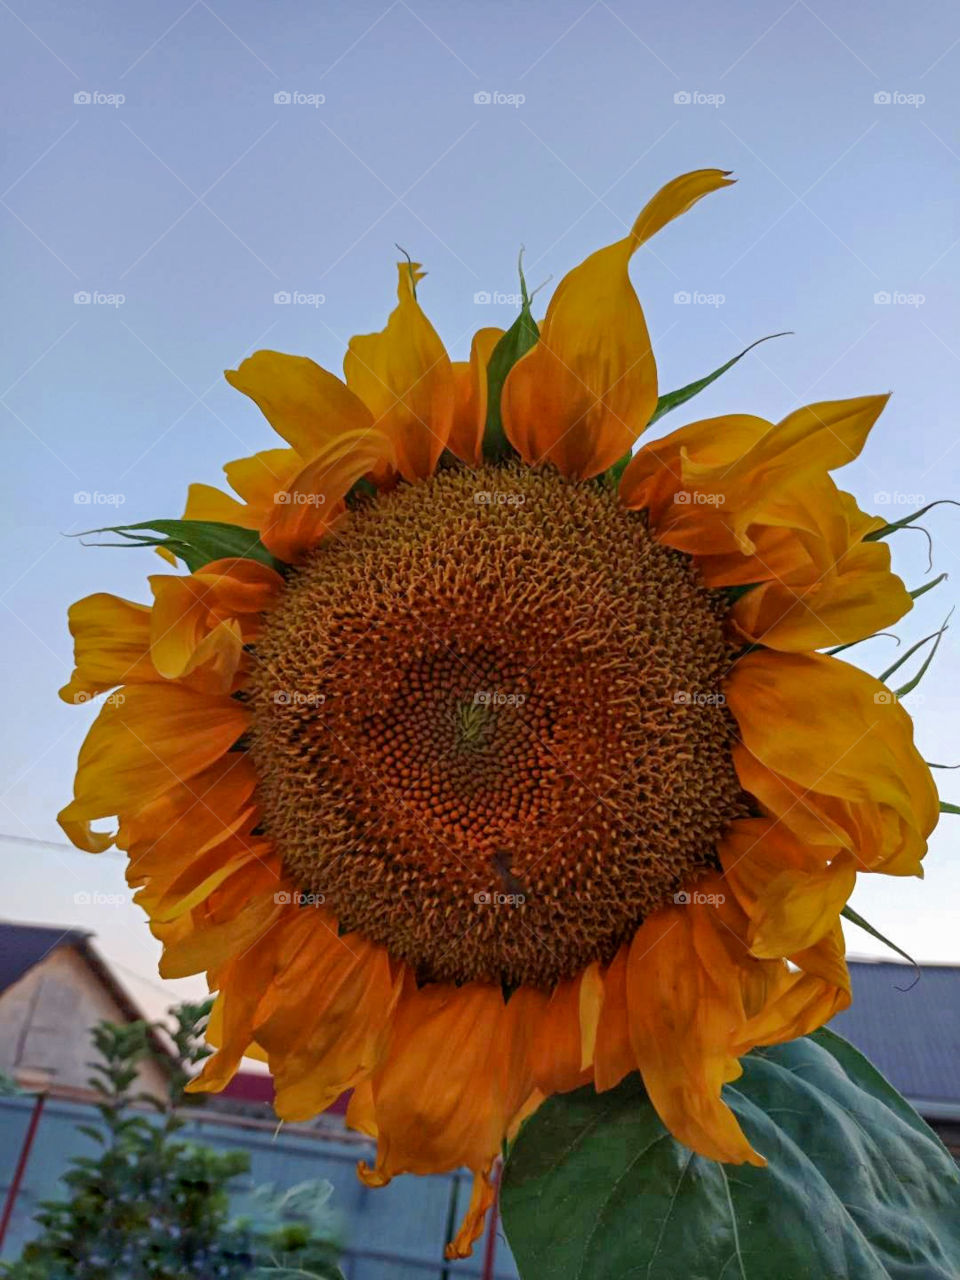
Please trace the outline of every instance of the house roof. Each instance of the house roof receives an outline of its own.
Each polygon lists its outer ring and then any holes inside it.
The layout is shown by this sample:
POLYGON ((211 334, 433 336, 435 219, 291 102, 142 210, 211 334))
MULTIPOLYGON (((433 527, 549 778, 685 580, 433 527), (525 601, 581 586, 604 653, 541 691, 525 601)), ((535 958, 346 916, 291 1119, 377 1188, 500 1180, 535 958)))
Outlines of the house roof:
MULTIPOLYGON (((112 969, 92 944, 90 932, 82 929, 24 924, 8 921, 0 921, 0 995, 55 950, 66 947, 76 950, 96 975, 128 1021, 147 1020, 143 1012, 114 974, 112 969)), ((156 1049, 166 1057, 169 1053, 162 1041, 151 1028, 150 1035, 156 1049)))
MULTIPOLYGON (((853 993, 851 1008, 832 1019, 831 1028, 854 1044, 901 1093, 916 1103, 938 1104, 947 1111, 960 1105, 960 966, 924 964, 917 969, 901 962, 849 961, 853 993)), ((937 1108, 925 1106, 919 1108, 927 1114, 937 1108)))

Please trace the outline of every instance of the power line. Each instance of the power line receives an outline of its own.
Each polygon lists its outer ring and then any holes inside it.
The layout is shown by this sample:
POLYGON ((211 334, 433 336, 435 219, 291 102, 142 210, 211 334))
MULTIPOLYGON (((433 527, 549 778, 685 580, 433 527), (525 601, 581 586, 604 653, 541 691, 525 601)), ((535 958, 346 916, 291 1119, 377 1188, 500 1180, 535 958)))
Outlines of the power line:
MULTIPOLYGON (((86 852, 67 842, 47 840, 39 838, 19 835, 0 831, 0 841, 6 841, 16 844, 35 847, 41 847, 53 850, 61 850, 80 855, 89 856, 86 852)), ((126 858, 126 854, 122 850, 112 849, 104 852, 114 857, 126 858)), ((105 856, 101 852, 98 857, 105 856)))

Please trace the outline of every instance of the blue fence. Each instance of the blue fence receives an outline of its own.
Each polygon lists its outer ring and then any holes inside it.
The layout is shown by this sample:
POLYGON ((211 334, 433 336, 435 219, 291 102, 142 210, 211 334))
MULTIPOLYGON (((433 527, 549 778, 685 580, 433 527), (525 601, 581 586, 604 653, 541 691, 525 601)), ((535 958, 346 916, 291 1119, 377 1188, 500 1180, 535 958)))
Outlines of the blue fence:
MULTIPOLYGON (((484 1240, 475 1244, 475 1257, 451 1264, 443 1261, 443 1246, 450 1217, 459 1222, 470 1196, 470 1176, 465 1173, 427 1177, 400 1176, 384 1189, 370 1190, 361 1184, 354 1173, 357 1159, 372 1157, 372 1149, 355 1142, 309 1136, 296 1126, 283 1128, 277 1136, 265 1129, 240 1127, 195 1117, 182 1134, 219 1150, 242 1149, 251 1153, 251 1174, 237 1180, 232 1206, 238 1215, 244 1212, 246 1196, 253 1187, 267 1182, 284 1189, 308 1180, 327 1179, 335 1187, 333 1200, 346 1224, 345 1252, 341 1264, 347 1280, 453 1280, 481 1275, 484 1240)), ((76 1123, 96 1118, 90 1106, 49 1098, 44 1109, 19 1194, 2 1256, 15 1259, 34 1231, 33 1215, 40 1200, 60 1198, 64 1190, 59 1182, 71 1155, 90 1154, 93 1142, 76 1131, 76 1123)), ((32 1096, 0 1098, 0 1204, 5 1198, 25 1136, 33 1105, 32 1096)), ((503 1235, 497 1239, 495 1280, 516 1280, 517 1272, 503 1235)))

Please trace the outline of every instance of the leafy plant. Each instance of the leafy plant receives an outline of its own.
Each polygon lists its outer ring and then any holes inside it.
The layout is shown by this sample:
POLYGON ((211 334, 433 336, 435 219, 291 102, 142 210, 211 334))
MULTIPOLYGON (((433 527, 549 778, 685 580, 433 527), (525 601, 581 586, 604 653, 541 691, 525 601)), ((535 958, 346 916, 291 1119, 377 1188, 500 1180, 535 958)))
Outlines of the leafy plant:
POLYGON ((257 1212, 246 1220, 230 1218, 229 1192, 235 1179, 251 1169, 247 1151, 220 1152, 177 1136, 186 1123, 181 1111, 192 1101, 183 1089, 200 1062, 210 1053, 201 1036, 211 1006, 188 1002, 173 1011, 173 1028, 153 1027, 142 1021, 119 1025, 101 1021, 93 1030, 93 1042, 98 1054, 88 1081, 98 1097, 99 1124, 81 1124, 76 1127, 101 1148, 97 1154, 74 1157, 62 1180, 70 1191, 66 1200, 43 1202, 35 1219, 42 1230, 13 1264, 0 1265, 0 1273, 9 1280, 215 1280, 282 1280, 286 1276, 339 1278, 329 1184, 304 1184, 284 1194, 262 1187, 253 1194, 257 1212), (167 1078, 166 1095, 159 1098, 138 1088, 141 1066, 150 1058, 161 1065, 167 1078), (172 1055, 163 1054, 156 1041, 164 1033, 172 1040, 172 1055))

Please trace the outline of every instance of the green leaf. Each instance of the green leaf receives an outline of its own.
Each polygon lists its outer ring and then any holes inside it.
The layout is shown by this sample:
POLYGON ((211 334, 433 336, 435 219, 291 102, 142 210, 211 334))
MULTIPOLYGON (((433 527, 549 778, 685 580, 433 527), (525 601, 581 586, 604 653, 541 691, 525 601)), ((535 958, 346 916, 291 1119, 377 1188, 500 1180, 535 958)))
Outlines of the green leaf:
MULTIPOLYGON (((790 331, 785 331, 758 339, 710 374, 674 391, 661 395, 658 399, 654 412, 647 425, 651 426, 667 413, 692 399, 731 368, 755 347, 774 338, 787 335, 790 331)), ((632 452, 628 452, 604 473, 603 480, 610 488, 616 488, 624 471, 632 456, 632 452)))
POLYGON ((489 461, 500 462, 514 455, 514 451, 505 434, 502 421, 501 402, 503 386, 507 376, 514 365, 538 340, 539 330, 531 311, 531 298, 528 294, 522 268, 522 253, 519 268, 522 303, 519 316, 498 341, 489 359, 487 370, 488 392, 488 406, 482 447, 483 455, 489 461))
POLYGON ((944 1146, 907 1103, 852 1046, 826 1029, 811 1037, 751 1053, 744 1061, 744 1075, 724 1092, 752 1144, 770 1161, 766 1169, 719 1164, 694 1154, 667 1133, 634 1073, 612 1091, 597 1095, 591 1086, 550 1098, 520 1130, 505 1168, 501 1199, 504 1226, 523 1280, 802 1280, 840 1276, 850 1280, 954 1280, 960 1273, 960 1174, 944 1146))
POLYGON ((908 961, 919 972, 919 966, 914 958, 880 932, 850 906, 846 904, 841 911, 841 915, 862 929, 908 961))
POLYGON ((74 536, 85 536, 102 533, 116 533, 128 541, 117 543, 97 543, 98 546, 162 546, 183 561, 191 573, 211 562, 226 557, 252 558, 280 572, 285 566, 268 552, 261 542, 256 532, 223 522, 169 519, 157 519, 124 526, 105 527, 74 536))

